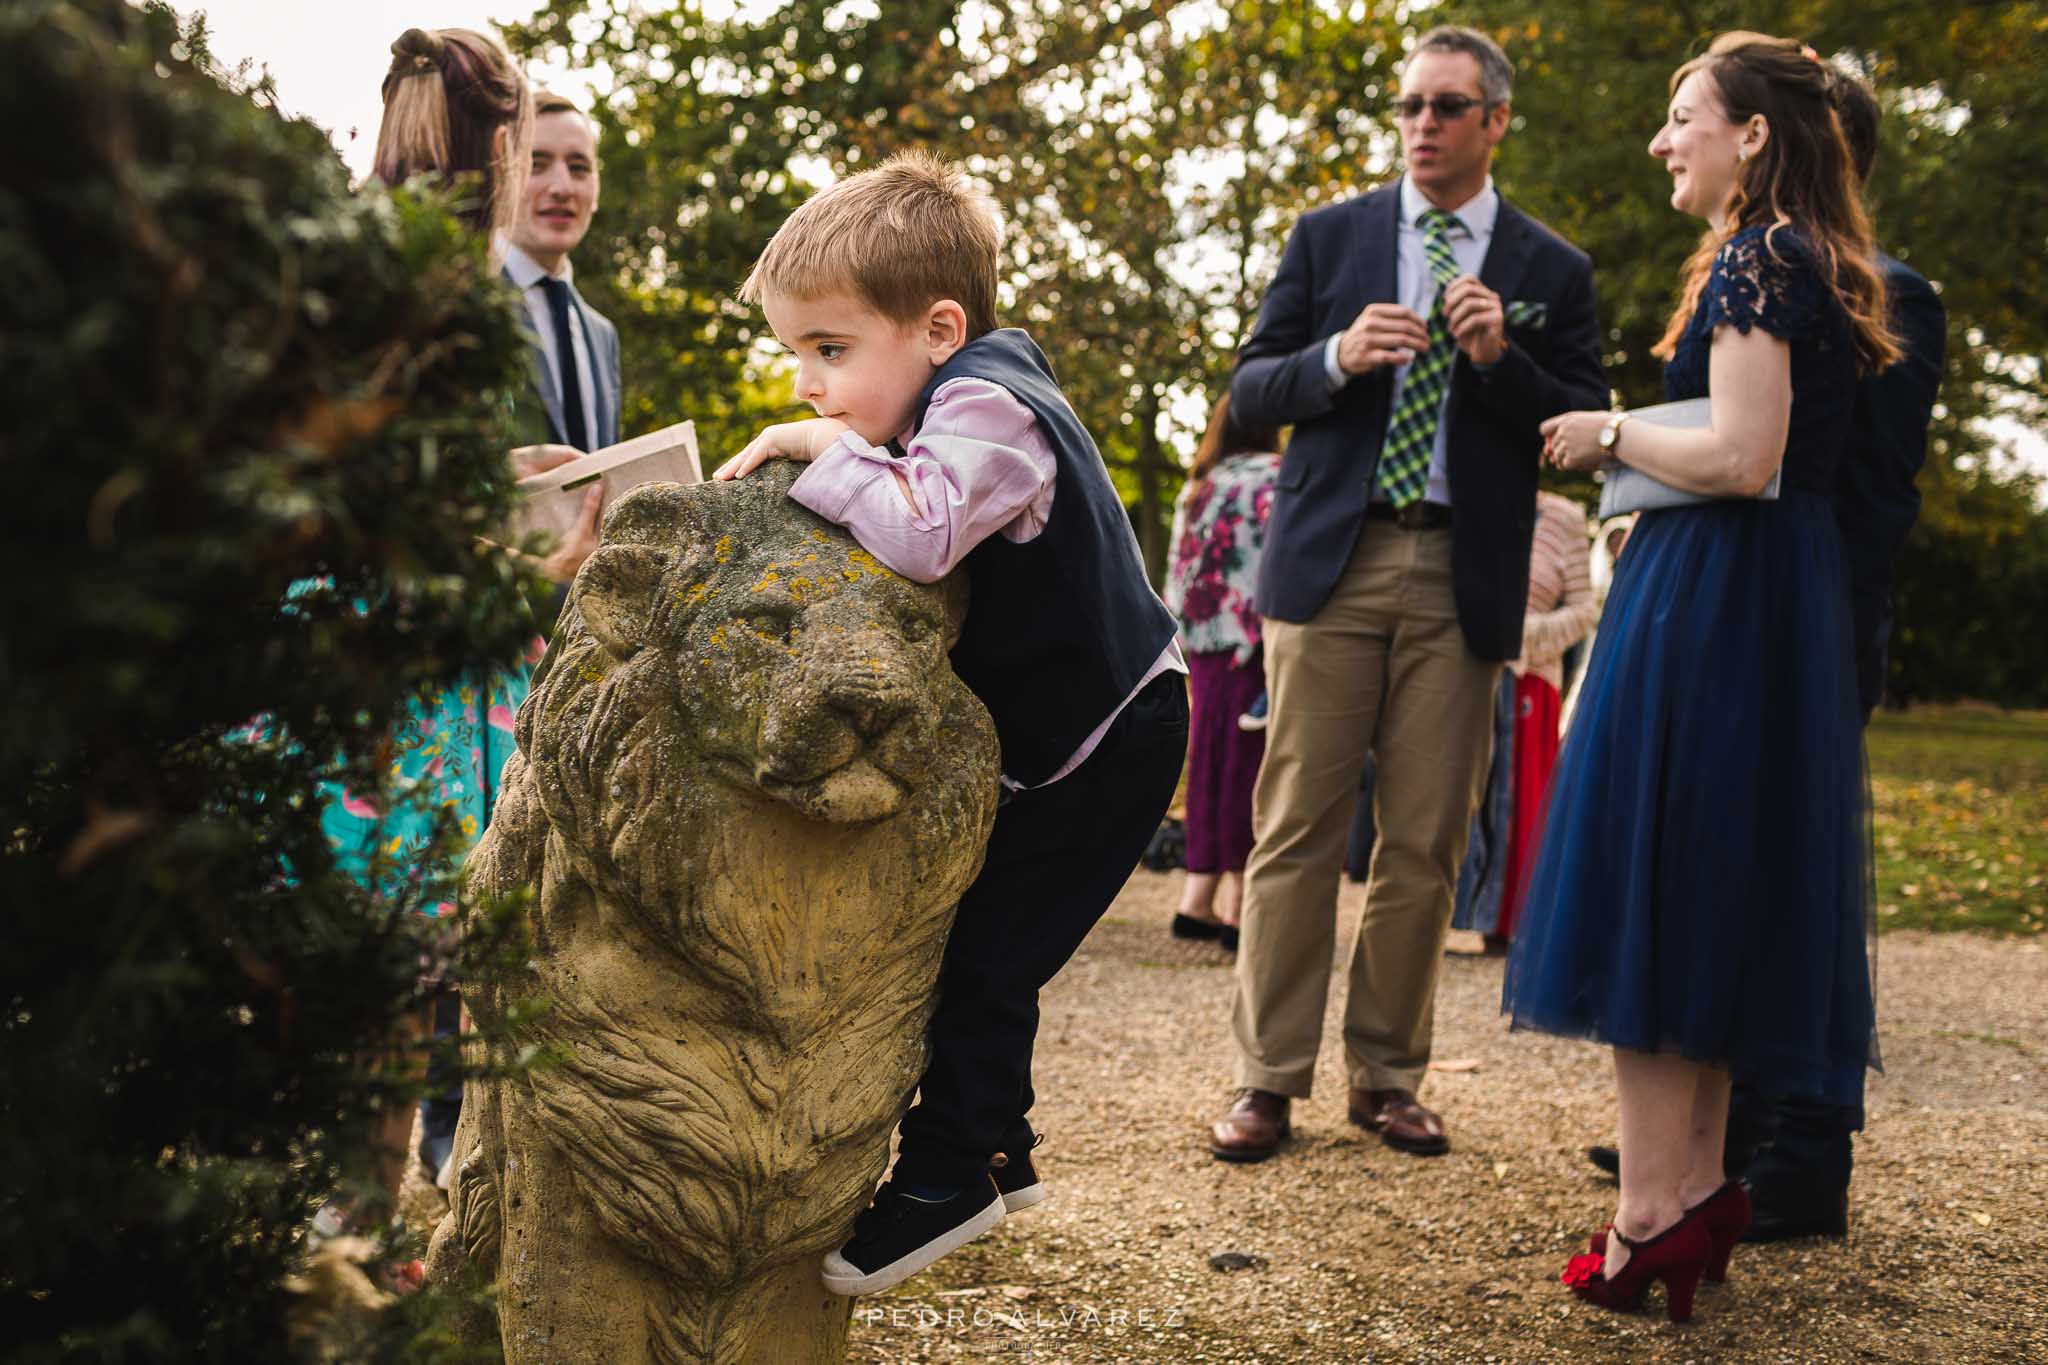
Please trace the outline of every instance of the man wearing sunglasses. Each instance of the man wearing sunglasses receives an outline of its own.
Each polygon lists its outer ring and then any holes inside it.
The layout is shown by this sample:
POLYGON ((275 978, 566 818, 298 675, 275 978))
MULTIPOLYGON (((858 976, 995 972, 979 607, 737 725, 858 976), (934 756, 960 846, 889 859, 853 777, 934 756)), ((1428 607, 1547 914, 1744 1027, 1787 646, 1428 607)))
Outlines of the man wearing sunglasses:
POLYGON ((1250 425, 1293 428, 1272 505, 1257 591, 1272 712, 1256 798, 1257 843, 1248 866, 1232 1025, 1240 1054, 1232 1105, 1207 1134, 1212 1155, 1230 1161, 1262 1161, 1288 1136, 1290 1099, 1309 1096, 1331 971, 1338 883, 1358 780, 1369 755, 1378 763, 1377 838, 1363 923, 1349 965, 1344 1024, 1350 1119, 1401 1151, 1429 1156, 1449 1150, 1445 1125, 1416 1099, 1430 1056, 1436 983, 1466 831, 1491 750, 1493 692, 1501 665, 1520 652, 1543 419, 1562 411, 1608 405, 1589 258, 1501 197, 1490 179, 1492 155, 1509 127, 1513 69, 1497 44, 1473 29, 1437 28, 1417 41, 1390 112, 1402 142, 1406 171, 1395 184, 1304 215, 1293 231, 1231 385, 1232 412, 1250 425))

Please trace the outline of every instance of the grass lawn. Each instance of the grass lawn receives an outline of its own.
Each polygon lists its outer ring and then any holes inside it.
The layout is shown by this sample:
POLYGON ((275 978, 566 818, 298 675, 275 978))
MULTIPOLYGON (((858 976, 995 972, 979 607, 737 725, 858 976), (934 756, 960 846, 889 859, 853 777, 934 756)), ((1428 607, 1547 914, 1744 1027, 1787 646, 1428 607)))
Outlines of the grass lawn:
POLYGON ((2048 712, 2002 712, 1977 707, 1924 707, 1874 717, 1867 738, 1875 805, 1876 863, 1880 929, 1972 930, 2007 935, 2048 932, 2048 712))

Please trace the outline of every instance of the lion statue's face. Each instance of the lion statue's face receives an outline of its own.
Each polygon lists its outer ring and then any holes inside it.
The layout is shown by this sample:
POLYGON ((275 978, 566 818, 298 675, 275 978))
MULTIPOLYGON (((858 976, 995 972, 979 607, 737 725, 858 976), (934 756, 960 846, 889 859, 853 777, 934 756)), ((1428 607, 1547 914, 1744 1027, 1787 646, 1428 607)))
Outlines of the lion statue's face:
POLYGON ((954 686, 946 656, 964 605, 962 586, 917 585, 890 572, 840 530, 814 518, 793 533, 785 494, 791 471, 772 466, 741 485, 643 486, 619 501, 606 518, 605 541, 576 580, 575 601, 592 640, 607 658, 585 664, 659 673, 679 725, 675 733, 726 780, 786 803, 809 818, 845 824, 894 816, 928 775, 940 720, 938 701, 954 686), (725 497, 716 534, 702 530, 707 498, 725 497))

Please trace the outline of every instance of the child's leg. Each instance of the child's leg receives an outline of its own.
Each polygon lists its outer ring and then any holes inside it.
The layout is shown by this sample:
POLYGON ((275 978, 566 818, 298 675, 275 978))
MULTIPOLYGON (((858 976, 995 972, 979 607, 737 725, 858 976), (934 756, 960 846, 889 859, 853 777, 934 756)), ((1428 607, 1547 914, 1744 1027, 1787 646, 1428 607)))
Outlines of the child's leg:
POLYGON ((946 1189, 982 1178, 994 1153, 1030 1143, 1031 1055, 1038 1022, 1038 992, 1067 962, 1130 876, 1174 792, 1186 743, 1186 702, 1179 674, 1155 679, 1120 715, 1097 749, 1079 769, 1048 787, 1018 794, 999 811, 982 872, 963 898, 946 950, 939 1005, 931 1027, 932 1057, 921 1081, 919 1101, 904 1120, 895 1179, 946 1189))

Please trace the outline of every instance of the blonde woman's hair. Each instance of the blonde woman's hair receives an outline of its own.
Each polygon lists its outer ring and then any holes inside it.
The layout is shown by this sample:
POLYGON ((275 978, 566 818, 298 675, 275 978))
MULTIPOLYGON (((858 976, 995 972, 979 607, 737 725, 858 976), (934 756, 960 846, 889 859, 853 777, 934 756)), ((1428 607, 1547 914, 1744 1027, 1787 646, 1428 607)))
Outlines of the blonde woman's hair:
POLYGON ((779 228, 742 286, 741 299, 757 304, 768 289, 797 299, 812 299, 840 290, 850 291, 884 317, 905 323, 942 298, 957 301, 965 313, 970 340, 996 328, 996 282, 1003 236, 991 197, 959 169, 929 154, 911 151, 838 182, 805 201, 779 228))
POLYGON ((530 157, 532 103, 526 79, 497 38, 467 29, 413 29, 392 42, 393 61, 382 85, 384 113, 378 136, 374 172, 379 181, 394 185, 416 176, 433 176, 456 188, 474 183, 475 193, 458 207, 457 214, 477 230, 502 230, 511 226, 530 157))

